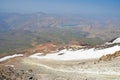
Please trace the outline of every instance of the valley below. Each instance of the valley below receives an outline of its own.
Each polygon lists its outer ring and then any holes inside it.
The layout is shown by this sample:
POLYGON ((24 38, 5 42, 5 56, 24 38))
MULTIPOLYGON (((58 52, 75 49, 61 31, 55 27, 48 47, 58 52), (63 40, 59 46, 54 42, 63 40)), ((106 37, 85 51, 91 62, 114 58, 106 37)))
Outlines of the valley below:
POLYGON ((120 80, 120 21, 120 17, 104 16, 96 16, 92 17, 88 15, 87 16, 79 14, 80 15, 55 14, 49 14, 41 12, 33 13, 28 13, 24 14, 20 13, 1 13, 0 11, 0 80, 120 80))

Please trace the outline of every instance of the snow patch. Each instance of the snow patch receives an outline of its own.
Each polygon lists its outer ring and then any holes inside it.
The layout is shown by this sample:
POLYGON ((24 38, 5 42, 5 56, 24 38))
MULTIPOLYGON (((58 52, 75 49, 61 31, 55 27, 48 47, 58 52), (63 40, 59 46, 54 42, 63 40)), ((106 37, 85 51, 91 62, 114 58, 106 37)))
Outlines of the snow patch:
POLYGON ((41 59, 45 59, 60 60, 75 60, 86 59, 90 59, 99 58, 104 55, 110 54, 114 54, 113 53, 120 50, 120 46, 118 45, 112 47, 99 50, 98 50, 94 48, 88 49, 86 50, 82 49, 74 51, 69 50, 65 49, 55 53, 51 53, 44 56, 40 56, 41 53, 37 53, 30 56, 28 57, 32 58, 41 59))
POLYGON ((22 56, 24 55, 22 54, 13 54, 15 55, 7 56, 6 56, 2 58, 0 58, 0 62, 10 59, 15 57, 22 56))
POLYGON ((120 37, 116 39, 111 43, 120 43, 120 37))
POLYGON ((105 44, 111 45, 110 44, 120 43, 120 37, 116 38, 115 40, 111 42, 106 42, 105 44))

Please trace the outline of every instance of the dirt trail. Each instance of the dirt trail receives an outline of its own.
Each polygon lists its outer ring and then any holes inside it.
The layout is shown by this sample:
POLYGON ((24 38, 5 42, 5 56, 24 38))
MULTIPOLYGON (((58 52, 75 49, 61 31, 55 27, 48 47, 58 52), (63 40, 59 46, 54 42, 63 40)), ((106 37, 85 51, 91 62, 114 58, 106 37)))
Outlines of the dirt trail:
POLYGON ((25 62, 26 64, 30 64, 30 65, 36 65, 36 66, 39 66, 49 70, 48 69, 53 71, 59 71, 59 72, 67 72, 67 73, 79 73, 82 74, 82 73, 87 73, 87 74, 102 74, 102 75, 120 75, 120 73, 119 72, 116 72, 111 70, 111 71, 104 71, 104 72, 101 70, 101 71, 97 71, 97 70, 95 71, 95 70, 92 70, 93 69, 89 70, 89 68, 88 69, 80 69, 80 68, 77 68, 77 65, 76 68, 75 67, 68 67, 68 68, 66 68, 64 67, 64 68, 59 68, 57 67, 58 68, 51 67, 43 64, 40 64, 40 63, 34 62, 31 60, 29 61, 29 60, 25 60, 25 62), (76 68, 77 68, 77 69, 76 68), (89 71, 88 71, 89 70, 89 71))
MULTIPOLYGON (((108 64, 106 64, 106 62, 101 63, 93 64, 93 62, 91 62, 87 61, 89 62, 85 64, 81 64, 83 65, 77 63, 76 65, 77 60, 74 65, 72 61, 70 62, 72 63, 68 62, 62 62, 64 63, 57 61, 59 62, 55 61, 40 60, 38 61, 39 60, 30 59, 26 58, 28 59, 24 59, 23 62, 25 64, 33 66, 36 66, 43 69, 43 71, 46 70, 48 72, 50 72, 50 74, 56 74, 53 76, 57 75, 66 77, 65 80, 68 80, 66 79, 71 80, 119 80, 120 78, 120 69, 119 64, 116 64, 115 62, 116 60, 112 62, 108 62, 108 64), (79 77, 76 79, 71 79, 75 77, 79 77), (68 76, 68 75, 72 75, 73 76, 68 76), (114 64, 111 64, 112 63, 114 64)), ((117 60, 119 60, 118 58, 117 60)), ((80 62, 79 60, 78 62, 80 62)))

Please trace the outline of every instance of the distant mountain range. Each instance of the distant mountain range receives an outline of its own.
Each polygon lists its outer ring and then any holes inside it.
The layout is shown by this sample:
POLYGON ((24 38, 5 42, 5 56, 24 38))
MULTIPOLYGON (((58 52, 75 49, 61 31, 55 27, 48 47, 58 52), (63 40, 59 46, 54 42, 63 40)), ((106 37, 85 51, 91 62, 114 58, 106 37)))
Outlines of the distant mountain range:
POLYGON ((95 18, 79 15, 61 15, 47 14, 42 12, 38 12, 38 13, 27 14, 11 13, 0 13, 0 52, 9 51, 16 49, 24 49, 22 48, 32 47, 32 43, 40 44, 41 43, 52 42, 66 44, 72 41, 85 42, 83 43, 91 44, 95 44, 102 43, 109 40, 120 36, 120 18, 114 17, 93 17, 95 18))

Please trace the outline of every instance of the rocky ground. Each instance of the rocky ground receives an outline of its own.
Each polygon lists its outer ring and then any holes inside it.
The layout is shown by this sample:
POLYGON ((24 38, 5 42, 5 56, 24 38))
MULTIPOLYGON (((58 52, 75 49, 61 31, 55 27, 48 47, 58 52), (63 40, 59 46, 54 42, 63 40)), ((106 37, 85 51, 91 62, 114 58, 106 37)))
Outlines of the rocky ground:
POLYGON ((15 58, 12 60, 6 61, 1 63, 0 66, 1 66, 0 71, 0 80, 120 80, 120 61, 119 63, 120 58, 119 57, 114 59, 110 61, 102 61, 98 62, 98 59, 86 60, 67 61, 63 61, 47 60, 42 60, 34 59, 26 57, 18 57, 20 58, 15 58))
MULTIPOLYGON (((60 60, 40 59, 28 57, 33 54, 37 52, 35 51, 41 51, 45 52, 54 51, 54 50, 64 48, 60 46, 58 47, 55 45, 51 44, 47 44, 43 45, 40 45, 35 48, 26 50, 27 51, 23 51, 20 53, 24 52, 25 53, 24 56, 21 56, 8 59, 4 61, 0 62, 0 80, 120 80, 120 51, 118 51, 112 54, 108 54, 103 56, 100 57, 102 58, 96 59, 91 59, 73 60, 60 60), (27 54, 27 53, 31 53, 32 54, 27 54)), ((72 45, 74 48, 75 49, 82 47, 80 46, 72 45)), ((98 46, 97 48, 99 48, 98 46)), ((43 54, 42 56, 44 56, 43 54)))
POLYGON ((18 70, 11 65, 12 66, 8 66, 4 67, 4 66, 0 68, 0 80, 37 80, 32 72, 32 69, 26 70, 18 70))

